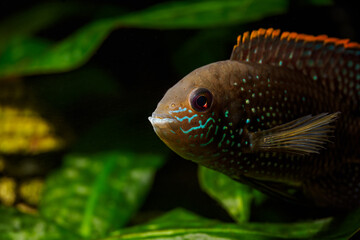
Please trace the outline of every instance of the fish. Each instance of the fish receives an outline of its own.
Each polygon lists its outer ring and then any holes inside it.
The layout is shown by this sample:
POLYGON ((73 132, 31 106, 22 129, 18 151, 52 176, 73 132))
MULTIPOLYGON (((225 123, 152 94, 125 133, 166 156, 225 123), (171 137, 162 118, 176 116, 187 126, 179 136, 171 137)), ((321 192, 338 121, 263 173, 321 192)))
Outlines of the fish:
POLYGON ((229 59, 208 64, 192 71, 166 92, 149 119, 156 134, 168 147, 183 158, 222 173, 237 181, 251 186, 267 194, 299 203, 322 208, 349 209, 360 207, 360 44, 346 39, 331 38, 326 35, 316 36, 270 28, 266 29, 261 28, 250 32, 246 32, 239 36, 229 59))

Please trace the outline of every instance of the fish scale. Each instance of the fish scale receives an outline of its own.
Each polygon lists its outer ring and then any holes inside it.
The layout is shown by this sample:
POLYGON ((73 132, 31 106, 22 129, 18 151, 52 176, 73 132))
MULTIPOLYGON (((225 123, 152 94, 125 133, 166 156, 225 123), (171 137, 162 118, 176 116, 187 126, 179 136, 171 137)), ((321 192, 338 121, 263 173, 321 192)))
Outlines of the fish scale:
POLYGON ((359 137, 360 125, 358 104, 360 96, 360 45, 348 40, 329 38, 325 35, 315 36, 287 32, 271 29, 260 29, 240 35, 229 60, 216 62, 197 69, 187 75, 167 92, 149 119, 157 135, 174 151, 184 158, 223 173, 238 181, 252 186, 268 194, 289 199, 296 202, 315 205, 320 207, 351 208, 360 206, 360 193, 357 185, 360 181, 360 158, 359 137))

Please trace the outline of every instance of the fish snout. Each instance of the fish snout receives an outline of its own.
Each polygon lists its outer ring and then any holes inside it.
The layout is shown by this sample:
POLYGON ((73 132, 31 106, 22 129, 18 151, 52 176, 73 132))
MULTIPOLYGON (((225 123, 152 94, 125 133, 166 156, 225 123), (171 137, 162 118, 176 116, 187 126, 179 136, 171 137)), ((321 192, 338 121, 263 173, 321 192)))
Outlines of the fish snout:
MULTIPOLYGON (((148 118, 151 124, 155 129, 155 127, 164 128, 168 127, 168 124, 172 123, 176 121, 175 118, 174 118, 168 114, 160 114, 153 112, 153 114, 148 118)), ((156 129, 155 130, 156 132, 156 129)))
POLYGON ((174 139, 177 135, 175 131, 173 130, 176 128, 174 123, 178 121, 177 120, 171 116, 167 114, 158 114, 154 112, 152 116, 148 117, 148 118, 152 125, 155 132, 158 136, 164 143, 168 145, 169 142, 173 142, 174 139))
POLYGON ((148 117, 149 120, 153 126, 160 126, 166 124, 172 123, 176 120, 173 117, 167 114, 159 114, 154 112, 153 114, 152 112, 152 116, 148 117))

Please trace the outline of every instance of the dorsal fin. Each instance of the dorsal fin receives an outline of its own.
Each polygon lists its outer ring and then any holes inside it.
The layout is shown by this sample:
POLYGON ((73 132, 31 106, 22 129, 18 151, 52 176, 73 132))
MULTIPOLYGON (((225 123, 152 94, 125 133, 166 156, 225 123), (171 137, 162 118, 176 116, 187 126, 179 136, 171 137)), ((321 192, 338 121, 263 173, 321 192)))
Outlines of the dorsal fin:
POLYGON ((336 65, 339 62, 341 66, 345 64, 344 60, 338 57, 352 57, 359 60, 360 54, 360 44, 353 42, 349 42, 349 39, 344 39, 330 38, 325 35, 314 36, 310 35, 286 32, 281 33, 279 29, 275 30, 271 28, 267 29, 261 29, 250 32, 246 32, 237 38, 237 43, 234 47, 230 60, 245 61, 270 64, 287 67, 292 69, 303 70, 307 72, 307 68, 320 68, 328 64, 336 65))
POLYGON ((360 44, 344 39, 330 38, 325 35, 316 36, 287 32, 283 32, 270 28, 268 29, 259 29, 250 33, 246 32, 238 37, 237 43, 234 47, 230 60, 251 62, 284 67, 297 70, 317 81, 321 82, 324 87, 334 92, 337 96, 341 96, 358 109, 358 104, 360 101, 360 44))

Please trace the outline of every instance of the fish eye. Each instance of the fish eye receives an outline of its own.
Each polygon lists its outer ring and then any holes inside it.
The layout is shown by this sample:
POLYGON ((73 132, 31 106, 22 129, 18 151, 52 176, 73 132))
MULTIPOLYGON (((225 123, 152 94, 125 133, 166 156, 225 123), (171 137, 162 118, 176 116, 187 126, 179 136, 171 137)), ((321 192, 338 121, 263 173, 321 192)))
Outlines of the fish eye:
POLYGON ((199 112, 203 112, 210 108, 212 103, 212 99, 213 99, 212 95, 210 91, 204 88, 198 88, 193 91, 190 96, 190 101, 191 105, 194 110, 199 112))

